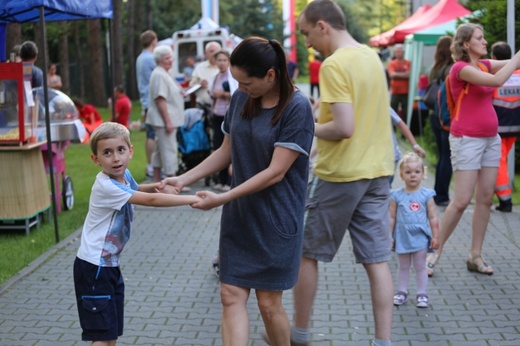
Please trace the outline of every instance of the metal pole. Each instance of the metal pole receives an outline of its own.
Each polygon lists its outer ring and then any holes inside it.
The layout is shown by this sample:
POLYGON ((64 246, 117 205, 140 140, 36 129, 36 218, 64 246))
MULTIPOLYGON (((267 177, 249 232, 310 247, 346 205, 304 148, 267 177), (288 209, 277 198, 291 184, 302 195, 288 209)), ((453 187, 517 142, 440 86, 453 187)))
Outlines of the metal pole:
POLYGON ((39 10, 40 21, 41 41, 41 49, 43 56, 43 89, 45 116, 47 147, 48 161, 51 191, 51 197, 55 234, 56 243, 59 243, 60 240, 58 226, 58 221, 56 203, 56 192, 54 176, 53 160, 52 143, 50 125, 50 118, 48 100, 47 71, 46 33, 45 26, 44 7, 40 5, 39 10))
POLYGON ((109 55, 110 72, 111 76, 110 80, 111 88, 108 95, 111 95, 111 109, 112 115, 111 113, 110 121, 116 122, 116 118, 115 105, 116 103, 114 91, 115 85, 115 74, 114 57, 115 51, 113 41, 113 20, 108 19, 109 23, 109 55))
MULTIPOLYGON (((507 0, 507 41, 514 55, 516 50, 515 47, 515 4, 514 0, 507 0)), ((507 158, 508 166, 508 170, 510 181, 511 186, 514 187, 515 167, 515 146, 514 143, 508 155, 508 160, 507 158)))

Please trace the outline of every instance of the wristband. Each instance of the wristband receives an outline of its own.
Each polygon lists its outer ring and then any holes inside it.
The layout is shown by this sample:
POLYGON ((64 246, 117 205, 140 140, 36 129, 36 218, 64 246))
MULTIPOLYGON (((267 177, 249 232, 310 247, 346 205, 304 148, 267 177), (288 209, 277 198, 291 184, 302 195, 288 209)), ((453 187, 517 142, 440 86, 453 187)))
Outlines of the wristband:
POLYGON ((420 146, 419 144, 418 144, 414 144, 412 147, 414 150, 421 147, 420 146))

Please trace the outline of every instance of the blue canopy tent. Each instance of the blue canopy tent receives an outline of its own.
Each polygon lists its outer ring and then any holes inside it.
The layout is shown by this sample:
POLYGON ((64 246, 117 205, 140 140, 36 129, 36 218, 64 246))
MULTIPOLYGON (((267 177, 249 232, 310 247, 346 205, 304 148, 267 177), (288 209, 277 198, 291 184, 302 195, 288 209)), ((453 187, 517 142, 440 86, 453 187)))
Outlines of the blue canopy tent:
POLYGON ((0 23, 0 61, 1 60, 6 56, 5 39, 6 41, 6 24, 4 23, 0 23), (5 43, 1 44, 3 42, 5 43))
MULTIPOLYGON (((5 41, 5 23, 12 23, 39 22, 41 31, 42 42, 41 43, 41 48, 44 63, 43 70, 47 72, 46 49, 45 21, 62 21, 96 19, 112 19, 113 13, 112 0, 4 0, 0 1, 0 53, 3 52, 0 56, 0 61, 5 55, 5 41)), ((49 109, 48 104, 47 74, 43 73, 44 80, 43 84, 47 143, 49 163, 49 173, 52 177, 54 173, 52 162, 52 152, 49 109)), ((50 179, 51 186, 54 226, 55 230, 56 242, 59 242, 59 236, 55 196, 56 192, 54 179, 50 179)), ((112 30, 110 30, 110 41, 112 41, 112 30)), ((110 54, 111 60, 114 54, 110 54)), ((111 43, 109 47, 114 47, 111 43)))

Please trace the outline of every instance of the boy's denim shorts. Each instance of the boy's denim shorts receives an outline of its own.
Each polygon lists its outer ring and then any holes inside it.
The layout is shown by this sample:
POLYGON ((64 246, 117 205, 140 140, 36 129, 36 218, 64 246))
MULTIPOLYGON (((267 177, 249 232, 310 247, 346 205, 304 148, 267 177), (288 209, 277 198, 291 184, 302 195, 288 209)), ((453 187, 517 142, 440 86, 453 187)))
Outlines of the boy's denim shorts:
POLYGON ((123 334, 124 320, 124 281, 119 267, 99 267, 76 257, 74 264, 74 283, 80 323, 82 330, 82 341, 100 341, 115 340, 123 334))

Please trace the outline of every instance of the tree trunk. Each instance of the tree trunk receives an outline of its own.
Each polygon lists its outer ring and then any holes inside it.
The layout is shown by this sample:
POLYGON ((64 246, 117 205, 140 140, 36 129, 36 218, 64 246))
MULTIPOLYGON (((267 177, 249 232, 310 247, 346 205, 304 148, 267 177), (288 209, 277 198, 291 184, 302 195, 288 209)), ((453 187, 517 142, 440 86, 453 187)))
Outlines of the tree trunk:
POLYGON ((122 44, 123 40, 122 27, 122 15, 123 5, 122 0, 113 0, 113 13, 112 26, 113 30, 112 43, 114 46, 112 52, 115 54, 112 60, 114 64, 114 81, 115 85, 124 84, 123 69, 123 51, 122 44))
POLYGON ((146 28, 152 30, 153 28, 153 18, 152 1, 145 1, 144 8, 145 14, 147 14, 146 19, 146 28))
POLYGON ((16 45, 22 44, 22 40, 21 25, 17 23, 12 23, 14 24, 9 24, 7 25, 6 36, 7 37, 6 44, 6 53, 8 59, 9 59, 12 48, 16 45))
POLYGON ((88 80, 87 88, 88 94, 88 100, 97 107, 106 107, 107 103, 105 85, 103 81, 103 58, 104 54, 101 37, 102 33, 100 19, 95 20, 87 20, 87 30, 88 34, 87 39, 89 63, 88 80))
POLYGON ((142 1, 136 1, 138 2, 133 2, 134 4, 134 25, 136 34, 133 38, 134 43, 134 47, 136 47, 136 58, 138 54, 139 55, 142 49, 142 47, 140 41, 140 36, 141 34, 145 29, 143 18, 144 9, 145 7, 142 1))
POLYGON ((81 21, 73 21, 74 42, 76 59, 77 64, 76 65, 76 74, 77 78, 75 79, 76 83, 77 91, 82 101, 85 101, 85 83, 84 62, 82 51, 80 36, 81 32, 81 21))
POLYGON ((127 95, 132 99, 137 99, 137 87, 135 65, 135 60, 137 55, 135 52, 136 50, 134 45, 135 41, 134 39, 135 35, 134 19, 136 6, 135 1, 127 2, 127 22, 125 26, 126 28, 126 40, 127 44, 126 49, 126 57, 128 57, 128 63, 127 61, 128 70, 126 74, 127 75, 126 86, 127 95))
MULTIPOLYGON (((34 25, 33 23, 34 37, 34 41, 36 44, 38 48, 39 53, 36 62, 35 60, 35 65, 41 68, 44 74, 48 73, 47 72, 44 67, 44 61, 50 62, 49 61, 49 48, 47 40, 46 39, 44 43, 45 47, 46 56, 43 55, 43 51, 42 38, 41 27, 40 23, 35 23, 34 25)), ((46 27, 44 23, 44 27, 46 31, 46 27)), ((47 36, 47 32, 45 32, 45 36, 47 36)))
POLYGON ((62 91, 67 94, 70 94, 70 79, 69 66, 68 35, 69 23, 64 21, 59 24, 60 28, 59 45, 59 64, 58 71, 62 81, 62 91))

